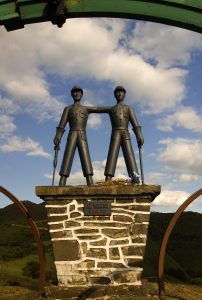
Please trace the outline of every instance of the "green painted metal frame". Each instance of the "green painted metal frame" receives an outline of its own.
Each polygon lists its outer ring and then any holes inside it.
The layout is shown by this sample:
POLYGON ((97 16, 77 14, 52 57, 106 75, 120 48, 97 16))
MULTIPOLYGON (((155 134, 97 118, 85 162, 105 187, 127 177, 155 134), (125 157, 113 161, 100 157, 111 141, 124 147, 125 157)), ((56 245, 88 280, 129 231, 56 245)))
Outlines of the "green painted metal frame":
MULTIPOLYGON (((65 4, 68 14, 67 18, 96 17, 114 17, 150 21, 176 26, 202 33, 202 0, 65 0, 65 4)), ((49 18, 47 14, 47 6, 48 0, 0 0, 0 25, 4 25, 7 31, 23 28, 26 24, 49 21, 49 18)))

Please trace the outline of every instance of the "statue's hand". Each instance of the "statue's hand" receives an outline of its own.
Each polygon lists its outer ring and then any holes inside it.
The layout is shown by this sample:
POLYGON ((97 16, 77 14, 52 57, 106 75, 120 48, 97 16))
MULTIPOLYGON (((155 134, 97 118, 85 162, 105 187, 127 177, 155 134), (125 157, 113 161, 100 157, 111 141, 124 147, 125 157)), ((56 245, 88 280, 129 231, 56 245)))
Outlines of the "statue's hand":
POLYGON ((139 149, 140 148, 141 148, 144 143, 144 140, 143 136, 139 136, 137 141, 139 149))
POLYGON ((56 135, 53 141, 56 149, 57 148, 58 148, 60 143, 60 139, 56 136, 58 135, 56 135))

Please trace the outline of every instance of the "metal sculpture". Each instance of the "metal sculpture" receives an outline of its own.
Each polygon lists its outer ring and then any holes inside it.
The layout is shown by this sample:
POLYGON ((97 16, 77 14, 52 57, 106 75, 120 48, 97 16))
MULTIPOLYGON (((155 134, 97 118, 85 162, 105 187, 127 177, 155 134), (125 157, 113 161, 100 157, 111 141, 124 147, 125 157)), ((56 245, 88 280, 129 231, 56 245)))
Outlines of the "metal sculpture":
POLYGON ((202 189, 199 189, 199 190, 192 194, 178 209, 171 220, 167 228, 163 238, 160 250, 158 265, 158 277, 159 295, 162 296, 165 294, 164 277, 164 263, 166 250, 168 241, 174 227, 181 215, 188 206, 197 198, 201 195, 202 195, 202 189))
POLYGON ((93 169, 90 156, 87 139, 86 132, 86 127, 89 113, 102 113, 107 111, 107 108, 103 107, 99 107, 83 106, 80 103, 83 94, 83 90, 78 86, 74 86, 71 91, 71 94, 74 100, 74 104, 66 107, 63 112, 61 119, 57 128, 55 138, 54 137, 55 150, 57 150, 60 144, 61 139, 65 130, 66 123, 69 123, 69 128, 70 128, 68 136, 65 150, 61 167, 60 172, 60 178, 59 185, 62 186, 66 185, 66 181, 70 174, 71 169, 75 152, 77 146, 79 152, 83 173, 86 178, 87 185, 93 184, 93 169))
POLYGON ((130 135, 128 128, 129 122, 132 124, 134 133, 135 133, 139 149, 141 148, 144 142, 144 139, 141 132, 141 128, 138 123, 137 119, 134 112, 132 108, 124 103, 124 99, 126 92, 125 88, 121 86, 117 86, 114 91, 114 95, 118 103, 110 109, 109 113, 112 126, 112 130, 110 143, 105 171, 106 181, 110 181, 114 176, 120 147, 122 148, 123 153, 129 177, 131 178, 131 182, 136 183, 140 183, 139 178, 138 170, 132 145, 130 135))
POLYGON ((27 220, 28 224, 29 224, 34 237, 36 242, 38 253, 40 265, 39 282, 39 290, 43 290, 43 289, 45 285, 45 255, 43 245, 40 236, 40 234, 36 225, 36 224, 31 217, 27 209, 23 204, 23 203, 18 200, 15 196, 6 189, 4 187, 0 186, 0 192, 2 193, 6 196, 13 202, 15 203, 27 220))

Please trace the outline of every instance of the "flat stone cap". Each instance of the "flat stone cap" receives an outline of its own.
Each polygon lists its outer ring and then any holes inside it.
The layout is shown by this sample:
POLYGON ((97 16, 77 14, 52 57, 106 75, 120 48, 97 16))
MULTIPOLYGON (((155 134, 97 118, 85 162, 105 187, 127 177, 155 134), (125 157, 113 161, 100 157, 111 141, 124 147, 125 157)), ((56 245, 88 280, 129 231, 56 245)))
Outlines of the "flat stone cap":
POLYGON ((69 186, 36 186, 36 195, 44 200, 47 197, 66 197, 64 196, 71 197, 82 197, 87 198, 85 197, 100 196, 115 196, 113 197, 120 196, 126 197, 137 196, 152 196, 153 199, 160 194, 161 189, 160 185, 139 185, 131 184, 123 185, 125 184, 115 185, 96 185, 85 186, 87 185, 69 186))

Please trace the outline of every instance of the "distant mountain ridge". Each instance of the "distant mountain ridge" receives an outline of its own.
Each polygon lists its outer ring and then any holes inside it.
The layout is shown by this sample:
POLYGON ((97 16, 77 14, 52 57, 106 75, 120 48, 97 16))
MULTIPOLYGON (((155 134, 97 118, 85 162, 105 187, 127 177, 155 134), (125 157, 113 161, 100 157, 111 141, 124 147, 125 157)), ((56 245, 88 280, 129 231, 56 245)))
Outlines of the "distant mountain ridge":
MULTIPOLYGON (((26 219, 25 218, 20 210, 16 204, 12 203, 12 204, 0 209, 0 224, 11 223, 15 222, 20 223, 24 223, 26 219)), ((27 209, 31 217, 36 221, 43 220, 47 219, 47 215, 44 203, 37 204, 33 202, 27 200, 25 201, 21 201, 23 204, 27 209)))

